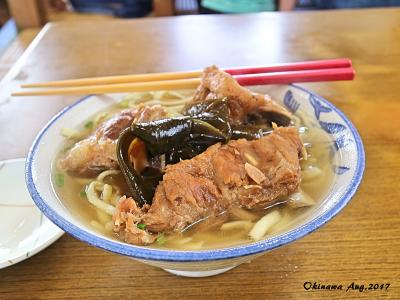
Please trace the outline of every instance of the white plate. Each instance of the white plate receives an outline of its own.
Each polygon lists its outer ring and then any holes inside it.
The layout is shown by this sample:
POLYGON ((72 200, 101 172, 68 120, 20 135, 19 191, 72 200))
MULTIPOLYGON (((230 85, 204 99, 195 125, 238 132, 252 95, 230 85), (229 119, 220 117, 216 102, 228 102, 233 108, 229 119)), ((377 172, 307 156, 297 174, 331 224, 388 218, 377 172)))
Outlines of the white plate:
POLYGON ((44 249, 58 239, 64 232, 46 218, 40 210, 35 205, 30 196, 26 187, 25 178, 25 159, 14 159, 0 162, 0 259, 0 269, 17 263, 30 257, 44 249))

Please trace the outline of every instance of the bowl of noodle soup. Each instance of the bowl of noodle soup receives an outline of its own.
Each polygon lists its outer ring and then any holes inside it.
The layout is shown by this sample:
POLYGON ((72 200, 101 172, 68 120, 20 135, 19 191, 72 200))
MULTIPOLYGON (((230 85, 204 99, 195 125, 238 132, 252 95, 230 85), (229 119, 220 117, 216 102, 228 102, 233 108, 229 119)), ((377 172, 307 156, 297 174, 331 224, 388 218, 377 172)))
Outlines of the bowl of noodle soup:
POLYGON ((128 244, 118 239, 112 232, 111 218, 107 211, 113 207, 124 193, 123 179, 117 170, 105 171, 92 178, 75 178, 59 170, 57 166, 57 158, 70 148, 72 143, 89 134, 97 124, 111 115, 125 108, 134 107, 140 103, 163 105, 171 116, 177 115, 185 103, 190 100, 194 91, 177 91, 87 96, 68 107, 53 118, 37 136, 29 152, 26 168, 26 180, 29 191, 36 204, 52 222, 73 236, 91 245, 159 267, 178 275, 199 277, 219 274, 265 253, 270 250, 296 240, 312 232, 324 224, 341 211, 354 195, 362 178, 365 162, 364 152, 361 139, 357 131, 345 115, 329 102, 321 97, 296 85, 257 86, 255 90, 266 93, 293 113, 293 121, 309 153, 310 159, 301 162, 302 176, 301 189, 312 199, 312 205, 296 208, 279 205, 270 208, 270 219, 276 219, 265 234, 258 240, 248 239, 249 228, 264 217, 265 212, 257 211, 247 220, 235 221, 222 225, 218 230, 204 231, 189 230, 182 235, 172 235, 162 238, 162 243, 146 246, 139 246, 128 244), (100 201, 99 205, 92 205, 100 201))

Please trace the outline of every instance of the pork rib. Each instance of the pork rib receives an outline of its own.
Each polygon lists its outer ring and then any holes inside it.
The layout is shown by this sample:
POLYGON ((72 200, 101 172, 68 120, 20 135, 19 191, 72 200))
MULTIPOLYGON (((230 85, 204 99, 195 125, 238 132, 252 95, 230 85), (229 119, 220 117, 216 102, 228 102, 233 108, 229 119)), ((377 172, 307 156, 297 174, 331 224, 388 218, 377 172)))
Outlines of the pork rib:
POLYGON ((285 126, 289 125, 291 118, 291 114, 283 107, 272 100, 269 96, 253 92, 239 85, 237 81, 232 76, 227 73, 222 71, 217 67, 213 65, 204 69, 201 82, 195 93, 193 100, 195 102, 202 102, 213 99, 220 99, 225 97, 229 97, 229 106, 232 119, 242 123, 246 120, 249 114, 261 114, 281 126, 285 126))
POLYGON ((146 106, 142 104, 136 108, 124 110, 114 116, 110 119, 104 122, 97 128, 93 134, 77 143, 67 152, 65 156, 59 160, 59 164, 60 168, 71 173, 82 176, 89 176, 94 175, 104 170, 111 169, 119 169, 116 153, 116 146, 119 135, 122 131, 130 126, 132 122, 145 122, 160 119, 166 117, 167 113, 163 107, 159 105, 150 106, 146 106))
POLYGON ((295 127, 281 127, 276 129, 271 134, 260 139, 251 141, 243 139, 233 140, 224 145, 216 144, 210 147, 204 152, 189 160, 184 160, 176 164, 167 166, 166 172, 156 190, 151 207, 138 208, 132 198, 121 198, 113 218, 114 222, 114 231, 118 233, 122 239, 128 242, 145 245, 154 240, 155 233, 180 231, 189 225, 203 218, 216 215, 235 205, 250 208, 261 208, 273 204, 297 190, 300 183, 300 172, 299 157, 302 147, 302 143, 295 127), (140 230, 138 235, 137 223, 146 223, 146 230, 140 230))

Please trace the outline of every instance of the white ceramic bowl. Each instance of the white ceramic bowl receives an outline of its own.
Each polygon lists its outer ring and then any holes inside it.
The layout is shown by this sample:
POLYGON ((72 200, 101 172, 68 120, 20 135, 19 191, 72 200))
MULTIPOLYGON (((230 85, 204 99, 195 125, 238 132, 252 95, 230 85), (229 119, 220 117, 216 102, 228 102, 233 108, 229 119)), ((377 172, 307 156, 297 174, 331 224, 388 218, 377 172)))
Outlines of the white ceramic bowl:
POLYGON ((293 85, 263 86, 263 91, 271 95, 273 99, 280 102, 293 112, 301 111, 313 116, 315 125, 320 127, 333 137, 331 157, 333 163, 332 170, 336 175, 330 189, 324 198, 283 233, 268 237, 261 241, 239 246, 213 250, 193 251, 163 250, 131 245, 102 235, 92 229, 89 225, 82 222, 70 211, 63 204, 54 191, 50 182, 52 161, 60 150, 64 140, 60 133, 61 129, 65 127, 79 127, 88 119, 121 99, 121 95, 115 95, 87 96, 65 109, 57 115, 44 127, 35 140, 32 146, 27 160, 26 171, 26 179, 29 191, 36 204, 46 216, 62 229, 77 238, 89 244, 112 252, 130 257, 148 264, 162 268, 177 275, 190 276, 207 276, 219 274, 270 250, 296 240, 314 231, 335 216, 349 201, 356 191, 362 178, 365 164, 364 149, 359 135, 350 121, 334 106, 326 100, 319 96, 298 86, 293 85))

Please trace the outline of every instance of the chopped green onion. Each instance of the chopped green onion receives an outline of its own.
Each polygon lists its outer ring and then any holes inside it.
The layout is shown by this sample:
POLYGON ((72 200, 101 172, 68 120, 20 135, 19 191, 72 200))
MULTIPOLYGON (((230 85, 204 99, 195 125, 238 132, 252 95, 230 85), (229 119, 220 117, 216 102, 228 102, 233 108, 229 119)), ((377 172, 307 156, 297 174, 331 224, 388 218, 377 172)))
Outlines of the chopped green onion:
POLYGON ((112 116, 109 114, 104 112, 99 114, 95 117, 94 122, 96 125, 96 126, 106 120, 110 118, 112 116))
POLYGON ((142 230, 144 230, 146 228, 146 224, 142 223, 138 223, 137 225, 137 229, 138 228, 142 230))
POLYGON ((87 197, 86 192, 87 191, 82 191, 78 194, 83 198, 86 198, 87 197))
POLYGON ((167 239, 166 238, 164 233, 161 233, 161 235, 160 233, 156 239, 157 244, 161 245, 165 243, 167 239))
POLYGON ((119 103, 119 105, 122 109, 123 108, 128 108, 129 106, 129 100, 127 99, 123 100, 119 103))
POLYGON ((73 147, 71 146, 67 146, 69 147, 65 147, 63 150, 63 153, 65 153, 71 149, 73 147))
POLYGON ((87 122, 84 126, 84 127, 88 129, 92 129, 94 124, 94 122, 92 121, 87 122))
POLYGON ((62 187, 64 186, 64 175, 60 173, 56 173, 54 178, 56 186, 61 188, 62 187))

